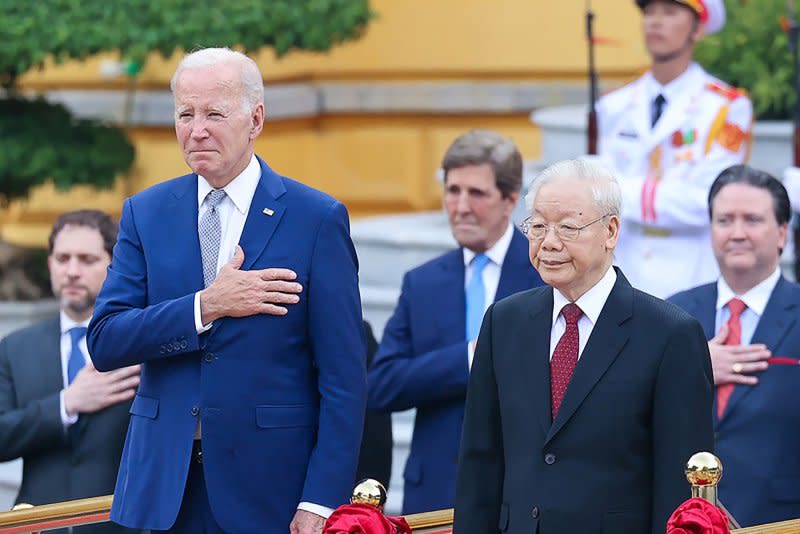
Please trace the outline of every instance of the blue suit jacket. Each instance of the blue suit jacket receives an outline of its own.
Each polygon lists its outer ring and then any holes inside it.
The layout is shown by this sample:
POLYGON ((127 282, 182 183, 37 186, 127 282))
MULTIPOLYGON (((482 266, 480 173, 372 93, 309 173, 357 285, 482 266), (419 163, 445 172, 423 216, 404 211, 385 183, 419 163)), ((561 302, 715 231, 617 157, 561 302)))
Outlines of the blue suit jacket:
MULTIPOLYGON (((716 452, 724 465, 724 474, 719 486, 719 499, 743 527, 800 517, 800 396, 800 365, 772 364, 766 371, 756 374, 760 382, 756 386, 736 385, 722 419, 718 420, 714 409, 716 452)), ((800 358, 800 324, 797 319, 800 303, 800 286, 780 278, 769 300, 750 343, 764 343, 772 352, 773 356, 787 356, 795 359, 800 358)), ((669 299, 700 320, 708 340, 715 336, 716 283, 711 283, 678 294, 669 299)))
POLYGON ((89 329, 88 342, 96 367, 102 371, 142 362, 141 383, 131 409, 132 415, 119 471, 111 519, 124 525, 163 531, 173 525, 182 500, 197 417, 202 417, 205 480, 212 512, 226 532, 285 534, 300 500, 334 508, 345 502, 351 493, 359 449, 366 398, 365 350, 357 276, 357 260, 349 235, 349 222, 344 206, 331 197, 279 175, 260 160, 262 173, 240 241, 245 257, 243 270, 283 267, 294 269, 304 290, 286 316, 261 315, 218 319, 210 331, 198 336, 194 327, 193 294, 204 287, 197 226, 197 177, 194 173, 161 183, 125 201, 114 256, 89 329), (265 207, 275 212, 270 216, 262 212, 265 207))
MULTIPOLYGON (((459 247, 406 273, 397 307, 386 326, 376 358, 369 371, 369 407, 384 411, 400 411, 415 407, 417 411, 410 454, 404 472, 405 480, 403 514, 450 508, 454 505, 456 472, 465 398, 469 375, 465 319, 465 274, 463 251, 459 247)), ((504 260, 495 300, 542 284, 541 278, 531 265, 528 255, 528 240, 516 229, 504 260)))

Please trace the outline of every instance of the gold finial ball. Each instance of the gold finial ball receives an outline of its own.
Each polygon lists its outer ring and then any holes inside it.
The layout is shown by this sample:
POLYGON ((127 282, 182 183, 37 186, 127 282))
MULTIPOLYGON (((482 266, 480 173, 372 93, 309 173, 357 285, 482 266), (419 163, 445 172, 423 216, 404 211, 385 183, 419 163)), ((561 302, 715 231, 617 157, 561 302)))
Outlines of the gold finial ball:
POLYGON ((697 486, 716 486, 722 477, 723 467, 721 462, 718 457, 708 452, 698 452, 690 457, 685 468, 685 475, 690 484, 697 486))
POLYGON ((387 497, 387 492, 384 486, 376 480, 368 478, 360 481, 355 487, 350 502, 353 504, 365 504, 370 505, 382 510, 385 504, 387 497))

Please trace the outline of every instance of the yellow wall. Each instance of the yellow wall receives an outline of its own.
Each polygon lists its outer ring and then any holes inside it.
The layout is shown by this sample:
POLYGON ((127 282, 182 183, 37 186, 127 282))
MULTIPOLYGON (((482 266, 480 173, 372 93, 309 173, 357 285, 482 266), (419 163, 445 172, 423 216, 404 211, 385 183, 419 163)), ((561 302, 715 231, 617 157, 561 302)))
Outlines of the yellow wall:
MULTIPOLYGON (((361 40, 341 46, 328 54, 293 53, 279 60, 268 50, 256 56, 268 83, 291 80, 374 81, 480 80, 508 81, 581 80, 585 75, 584 4, 583 0, 372 0, 378 17, 361 40)), ((438 208, 441 186, 433 179, 442 154, 455 136, 472 127, 493 128, 515 140, 528 160, 538 156, 539 138, 526 113, 503 115, 462 114, 447 115, 379 114, 362 115, 335 115, 268 123, 255 149, 277 170, 333 194, 345 202, 354 216, 438 208)), ((62 211, 90 205, 118 215, 124 197, 166 178, 187 172, 170 128, 135 128, 129 133, 138 153, 130 176, 120 177, 116 188, 99 194, 83 187, 66 194, 56 193, 51 186, 39 188, 26 203, 16 203, 0 214, 0 236, 28 246, 43 244, 53 218, 62 211)), ((646 63, 639 35, 639 14, 632 0, 594 0, 597 36, 613 37, 618 45, 598 47, 597 62, 604 79, 628 78, 646 63)), ((103 80, 98 71, 103 56, 82 63, 70 62, 26 75, 21 81, 24 88, 36 90, 51 88, 122 89, 126 82, 103 80)), ((176 61, 154 57, 139 76, 139 87, 165 90, 176 61)))

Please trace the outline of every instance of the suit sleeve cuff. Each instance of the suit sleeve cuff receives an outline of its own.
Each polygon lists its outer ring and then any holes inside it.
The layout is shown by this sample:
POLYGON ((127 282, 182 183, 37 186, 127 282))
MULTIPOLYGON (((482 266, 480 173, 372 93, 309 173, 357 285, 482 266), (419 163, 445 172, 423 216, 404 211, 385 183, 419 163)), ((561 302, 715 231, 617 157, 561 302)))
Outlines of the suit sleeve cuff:
POLYGON ((212 322, 207 325, 203 325, 202 320, 201 310, 200 303, 200 293, 198 290, 194 297, 194 319, 196 331, 198 335, 199 335, 211 329, 213 322, 212 322))
POLYGON ((64 390, 61 390, 59 394, 59 400, 60 418, 65 430, 78 421, 78 414, 68 415, 65 408, 64 395, 64 390))
POLYGON ((297 507, 298 510, 303 510, 317 515, 327 519, 332 513, 333 513, 334 509, 319 505, 308 502, 300 502, 297 507))

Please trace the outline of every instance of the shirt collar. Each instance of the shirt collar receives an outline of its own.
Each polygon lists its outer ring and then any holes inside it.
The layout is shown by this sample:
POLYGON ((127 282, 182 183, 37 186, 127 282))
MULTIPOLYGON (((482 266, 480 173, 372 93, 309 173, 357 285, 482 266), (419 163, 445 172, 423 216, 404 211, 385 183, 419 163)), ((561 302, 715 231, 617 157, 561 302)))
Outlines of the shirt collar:
POLYGON ((73 328, 79 326, 84 327, 88 327, 91 317, 82 322, 78 323, 71 318, 62 310, 60 312, 60 330, 62 335, 67 333, 73 328))
MULTIPOLYGON (((497 242, 489 249, 484 254, 495 264, 501 267, 508 251, 513 236, 514 228, 511 222, 509 222, 507 229, 497 242)), ((464 265, 468 267, 476 255, 475 252, 463 246, 464 265)))
POLYGON ((702 71, 699 65, 695 62, 691 62, 688 68, 676 78, 665 85, 661 85, 653 76, 651 71, 648 71, 645 76, 645 83, 649 101, 653 101, 659 94, 663 95, 666 101, 666 106, 675 101, 678 97, 694 85, 694 78, 702 71))
MULTIPOLYGON (((250 161, 245 169, 227 185, 223 189, 232 202, 235 207, 240 213, 245 214, 248 212, 257 186, 261 176, 261 172, 260 165, 254 153, 250 161)), ((213 188, 202 175, 198 175, 198 207, 201 206, 207 195, 213 188)))
POLYGON ((717 297, 716 310, 718 311, 722 308, 733 298, 738 298, 742 300, 748 308, 754 312, 759 316, 763 315, 765 309, 768 301, 780 277, 780 268, 776 267, 775 271, 764 280, 752 288, 742 295, 736 295, 724 279, 720 277, 717 282, 717 297))
MULTIPOLYGON (((612 266, 609 266, 608 270, 598 283, 591 288, 580 297, 575 302, 580 308, 585 316, 595 325, 608 297, 614 286, 617 278, 616 272, 612 266)), ((552 321, 551 325, 554 325, 565 305, 571 302, 558 290, 554 288, 553 295, 554 301, 552 321)))

